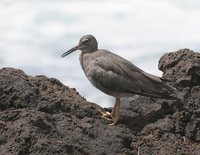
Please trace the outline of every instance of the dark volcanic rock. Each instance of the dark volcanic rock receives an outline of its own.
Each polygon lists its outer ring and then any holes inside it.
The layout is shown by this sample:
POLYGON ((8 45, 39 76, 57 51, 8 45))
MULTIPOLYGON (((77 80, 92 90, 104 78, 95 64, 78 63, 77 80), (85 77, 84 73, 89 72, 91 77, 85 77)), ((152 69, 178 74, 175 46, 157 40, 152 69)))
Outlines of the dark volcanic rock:
POLYGON ((200 97, 200 87, 199 88, 200 82, 200 53, 194 52, 188 49, 183 49, 176 52, 167 53, 161 57, 160 61, 159 62, 159 69, 163 71, 163 77, 161 78, 165 79, 170 80, 172 85, 176 87, 179 91, 179 97, 183 99, 187 108, 194 110, 199 109, 200 97))
POLYGON ((194 52, 188 49, 183 49, 176 52, 167 53, 162 56, 159 62, 159 68, 162 72, 163 70, 163 79, 165 79, 176 82, 177 85, 178 83, 180 87, 192 87, 196 85, 199 85, 200 81, 200 53, 194 52))
POLYGON ((200 54, 191 51, 187 49, 184 49, 179 51, 165 54, 160 60, 159 67, 163 72, 163 78, 166 83, 177 88, 177 95, 183 99, 183 101, 177 101, 157 100, 139 96, 128 100, 123 100, 121 111, 122 114, 121 119, 116 126, 109 126, 107 121, 103 120, 98 112, 99 106, 93 103, 89 103, 77 93, 75 89, 71 89, 54 78, 48 78, 44 76, 28 76, 23 71, 11 68, 6 68, 0 69, 0 154, 22 154, 20 155, 35 154, 49 155, 58 154, 93 154, 97 155, 118 154, 128 154, 132 155, 137 154, 145 155, 154 154, 165 155, 174 154, 187 155, 191 154, 196 155, 200 154, 200 72, 200 54), (177 104, 182 104, 182 109, 175 108, 177 104))
POLYGON ((129 148, 134 137, 132 131, 124 126, 108 126, 108 123, 104 120, 102 120, 98 111, 100 107, 93 103, 89 103, 77 93, 75 89, 71 89, 65 86, 57 80, 52 78, 48 78, 44 76, 35 76, 35 77, 26 75, 23 71, 11 68, 0 69, 0 110, 1 108, 0 117, 0 154, 44 154, 102 154, 123 153, 131 154, 135 151, 129 148))

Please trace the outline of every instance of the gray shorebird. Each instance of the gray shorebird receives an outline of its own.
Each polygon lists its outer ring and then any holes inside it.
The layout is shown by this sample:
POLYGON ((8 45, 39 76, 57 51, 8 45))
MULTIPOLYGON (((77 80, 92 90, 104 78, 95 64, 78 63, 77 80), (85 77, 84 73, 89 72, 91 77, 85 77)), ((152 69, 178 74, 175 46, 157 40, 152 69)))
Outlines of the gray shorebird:
POLYGON ((99 110, 103 118, 112 122, 110 125, 116 124, 119 119, 120 103, 120 97, 130 97, 136 95, 134 94, 146 96, 154 98, 167 99, 175 99, 177 98, 172 96, 174 89, 162 83, 162 80, 158 77, 145 72, 137 67, 133 64, 127 60, 107 50, 103 49, 98 49, 98 43, 95 37, 91 35, 84 35, 80 40, 77 46, 74 47, 68 51, 61 56, 64 57, 73 52, 77 50, 81 50, 80 59, 80 63, 84 72, 86 76, 93 86, 105 93, 116 98, 115 104, 111 113, 109 112, 99 110))

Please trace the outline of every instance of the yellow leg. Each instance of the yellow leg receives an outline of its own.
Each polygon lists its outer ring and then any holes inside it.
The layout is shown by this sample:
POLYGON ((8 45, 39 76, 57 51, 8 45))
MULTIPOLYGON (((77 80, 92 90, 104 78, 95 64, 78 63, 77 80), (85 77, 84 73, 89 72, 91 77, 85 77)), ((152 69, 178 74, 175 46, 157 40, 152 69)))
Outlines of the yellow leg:
POLYGON ((112 122, 112 123, 108 125, 114 125, 118 122, 120 114, 119 115, 120 107, 120 98, 116 98, 116 100, 115 104, 111 113, 106 111, 107 112, 104 112, 100 110, 99 110, 102 115, 102 119, 103 118, 107 120, 112 122))
POLYGON ((118 106, 118 102, 117 99, 118 101, 117 97, 113 108, 111 114, 113 117, 115 115, 117 106, 118 106))

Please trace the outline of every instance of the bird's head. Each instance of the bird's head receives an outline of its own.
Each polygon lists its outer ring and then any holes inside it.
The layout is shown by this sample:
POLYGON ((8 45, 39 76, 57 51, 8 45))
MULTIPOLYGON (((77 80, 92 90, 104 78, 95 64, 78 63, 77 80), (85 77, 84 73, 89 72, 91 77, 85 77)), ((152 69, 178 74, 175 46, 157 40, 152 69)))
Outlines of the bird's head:
POLYGON ((97 41, 95 37, 91 35, 86 35, 82 37, 81 38, 78 44, 78 45, 72 48, 63 54, 62 55, 61 57, 64 57, 77 50, 79 50, 84 53, 88 53, 96 51, 98 49, 98 45, 97 41))

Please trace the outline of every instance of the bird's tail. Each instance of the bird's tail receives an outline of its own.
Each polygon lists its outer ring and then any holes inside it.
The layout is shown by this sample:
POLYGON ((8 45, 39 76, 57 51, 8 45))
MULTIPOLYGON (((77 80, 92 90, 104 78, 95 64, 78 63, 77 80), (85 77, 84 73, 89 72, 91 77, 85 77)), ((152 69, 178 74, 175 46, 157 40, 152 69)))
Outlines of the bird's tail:
POLYGON ((177 94, 177 90, 173 87, 167 85, 161 82, 153 81, 154 83, 154 88, 153 90, 149 90, 150 93, 151 91, 151 96, 155 98, 168 99, 173 100, 177 100, 179 99, 177 94))

